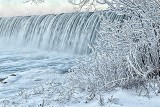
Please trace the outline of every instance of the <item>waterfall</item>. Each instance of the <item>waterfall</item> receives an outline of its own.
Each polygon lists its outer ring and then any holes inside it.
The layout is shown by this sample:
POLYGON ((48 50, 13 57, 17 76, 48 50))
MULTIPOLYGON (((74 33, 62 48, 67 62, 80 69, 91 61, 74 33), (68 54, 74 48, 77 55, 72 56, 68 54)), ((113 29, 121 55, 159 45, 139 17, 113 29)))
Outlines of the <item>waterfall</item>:
MULTIPOLYGON (((89 45, 93 44, 98 34, 95 29, 99 30, 100 23, 100 19, 98 13, 101 13, 99 12, 86 12, 84 13, 70 13, 55 15, 51 15, 29 16, 9 17, 0 18, 0 44, 10 45, 12 46, 19 47, 23 47, 40 48, 48 50, 61 51, 74 53, 79 54, 86 54, 91 52, 91 50, 88 45, 89 45)), ((109 14, 112 18, 112 19, 116 18, 115 14, 109 14)))

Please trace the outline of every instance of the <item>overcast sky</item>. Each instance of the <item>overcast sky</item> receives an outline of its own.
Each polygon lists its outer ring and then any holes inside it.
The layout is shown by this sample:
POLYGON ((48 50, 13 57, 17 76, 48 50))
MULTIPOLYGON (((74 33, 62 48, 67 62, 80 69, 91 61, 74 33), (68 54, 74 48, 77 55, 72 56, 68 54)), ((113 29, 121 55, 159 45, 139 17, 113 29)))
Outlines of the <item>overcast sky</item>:
POLYGON ((69 4, 67 0, 45 0, 45 3, 39 4, 39 5, 27 3, 23 3, 23 0, 0 0, 0 16, 16 16, 27 15, 40 14, 57 13, 69 12, 73 11, 73 6, 70 4, 69 4))
POLYGON ((28 3, 24 3, 23 0, 0 0, 0 17, 3 16, 18 16, 27 15, 44 14, 49 14, 56 13, 54 14, 68 12, 76 11, 73 9, 73 5, 72 5, 67 1, 69 0, 45 0, 45 3, 39 4, 39 5, 28 3))

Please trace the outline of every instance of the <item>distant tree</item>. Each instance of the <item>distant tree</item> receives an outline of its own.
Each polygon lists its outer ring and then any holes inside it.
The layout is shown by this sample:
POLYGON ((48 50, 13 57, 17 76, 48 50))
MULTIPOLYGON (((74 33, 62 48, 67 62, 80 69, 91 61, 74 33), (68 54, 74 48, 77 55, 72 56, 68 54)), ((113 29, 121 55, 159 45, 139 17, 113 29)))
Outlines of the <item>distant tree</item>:
POLYGON ((24 3, 36 3, 34 4, 44 3, 45 0, 24 0, 24 3))
POLYGON ((78 7, 79 9, 80 10, 84 8, 86 9, 90 9, 95 8, 93 9, 97 10, 97 7, 96 9, 97 5, 104 5, 105 3, 107 8, 108 6, 106 5, 110 5, 111 7, 112 3, 110 1, 106 0, 68 0, 70 3, 78 7))

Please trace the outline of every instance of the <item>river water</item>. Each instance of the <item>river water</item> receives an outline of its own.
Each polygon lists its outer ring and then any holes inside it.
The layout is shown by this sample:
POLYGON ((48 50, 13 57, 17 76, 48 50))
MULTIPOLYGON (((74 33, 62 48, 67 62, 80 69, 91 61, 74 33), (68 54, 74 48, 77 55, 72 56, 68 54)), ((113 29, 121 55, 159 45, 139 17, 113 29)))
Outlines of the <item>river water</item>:
POLYGON ((64 73, 68 71, 68 69, 69 69, 76 64, 76 61, 80 56, 72 54, 69 54, 51 51, 38 50, 20 49, 10 49, 12 48, 6 49, 0 48, 0 75, 9 73, 10 75, 11 73, 24 72, 33 69, 52 70, 57 73, 64 73))

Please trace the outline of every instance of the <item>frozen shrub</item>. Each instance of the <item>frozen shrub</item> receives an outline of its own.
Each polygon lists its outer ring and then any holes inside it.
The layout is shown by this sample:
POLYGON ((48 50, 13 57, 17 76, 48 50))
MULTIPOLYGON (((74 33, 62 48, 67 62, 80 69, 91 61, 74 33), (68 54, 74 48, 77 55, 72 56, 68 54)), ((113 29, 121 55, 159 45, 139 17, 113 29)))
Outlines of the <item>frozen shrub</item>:
MULTIPOLYGON (((98 31, 99 35, 96 42, 92 47, 93 52, 90 56, 90 59, 86 61, 82 61, 77 67, 71 69, 70 78, 72 86, 79 89, 85 90, 86 92, 97 93, 101 93, 102 91, 114 89, 114 87, 118 87, 120 86, 128 88, 139 87, 148 90, 148 87, 153 87, 149 82, 159 83, 160 55, 159 56, 160 44, 160 31, 159 27, 160 17, 160 1, 154 0, 113 0, 110 2, 106 0, 101 0, 101 2, 98 0, 98 3, 105 3, 109 5, 109 9, 106 14, 110 16, 107 17, 101 14, 100 16, 102 20, 101 23, 101 31, 98 31), (126 16, 121 18, 120 16, 126 16)), ((87 4, 91 2, 91 0, 82 1, 83 5, 80 5, 81 9, 85 3, 87 4)))

